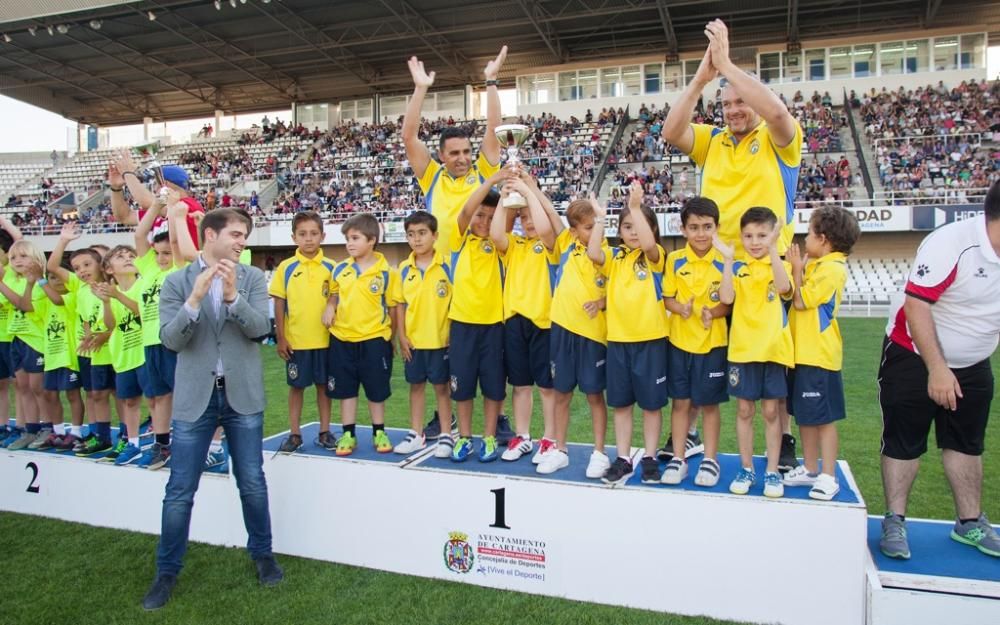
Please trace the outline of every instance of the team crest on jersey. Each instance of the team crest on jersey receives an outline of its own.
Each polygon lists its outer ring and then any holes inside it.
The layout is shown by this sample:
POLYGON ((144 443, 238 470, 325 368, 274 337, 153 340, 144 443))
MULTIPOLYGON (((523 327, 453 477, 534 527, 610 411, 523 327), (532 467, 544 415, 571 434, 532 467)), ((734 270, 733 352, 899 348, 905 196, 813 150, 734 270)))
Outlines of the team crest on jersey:
POLYGON ((645 261, 644 257, 640 257, 633 266, 633 268, 636 278, 641 281, 647 279, 649 274, 648 267, 645 261))
POLYGON ((436 285, 436 293, 439 298, 443 298, 447 297, 448 293, 448 285, 446 280, 439 280, 436 285))
POLYGON ((735 387, 739 385, 740 381, 740 370, 738 366, 731 366, 729 370, 729 384, 731 387, 735 387))
POLYGON ((773 281, 769 281, 767 288, 767 301, 771 302, 775 300, 777 296, 776 288, 773 281))
POLYGON ((451 375, 449 385, 452 392, 457 392, 458 388, 458 379, 456 375, 451 375))
POLYGON ((709 298, 712 302, 718 303, 720 300, 719 290, 720 288, 720 281, 713 281, 710 287, 709 298))
POLYGON ((483 252, 490 255, 493 251, 493 247, 487 239, 482 240, 480 245, 483 252))
POLYGON ((444 547, 444 562, 447 568, 452 571, 458 573, 468 573, 472 570, 475 559, 474 550, 472 546, 468 543, 468 535, 462 532, 449 532, 449 540, 444 547))
POLYGON ((378 294, 382 291, 384 287, 383 280, 381 276, 376 276, 370 281, 369 286, 369 291, 373 294, 378 294))
POLYGON ((473 173, 469 173, 466 177, 465 179, 466 183, 470 185, 475 184, 477 180, 475 174, 473 173))
POLYGON ((294 380, 298 379, 298 369, 296 363, 288 363, 287 367, 288 375, 289 379, 294 380))
POLYGON ((595 277, 595 283, 598 288, 604 288, 606 284, 606 277, 602 274, 597 274, 595 277))
POLYGON ((537 254, 541 254, 544 250, 544 248, 541 242, 537 242, 532 248, 533 252, 537 254))
POLYGON ((325 299, 329 296, 329 284, 325 282, 322 286, 322 295, 325 299))
POLYGON ((753 154, 757 154, 759 150, 760 147, 758 139, 754 139, 751 144, 750 147, 750 153, 753 154))

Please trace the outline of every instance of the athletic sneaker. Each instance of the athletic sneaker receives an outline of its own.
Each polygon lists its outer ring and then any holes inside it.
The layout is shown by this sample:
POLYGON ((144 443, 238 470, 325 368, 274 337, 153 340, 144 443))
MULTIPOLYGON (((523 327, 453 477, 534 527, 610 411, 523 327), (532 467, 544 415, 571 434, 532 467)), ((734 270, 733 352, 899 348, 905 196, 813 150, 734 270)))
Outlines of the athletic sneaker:
POLYGON ((100 460, 110 462, 117 460, 118 456, 122 453, 129 444, 127 439, 122 438, 118 438, 111 450, 105 457, 100 460))
POLYGON ((300 434, 290 434, 287 438, 283 440, 276 453, 292 454, 303 446, 303 440, 300 434))
POLYGON ((316 445, 328 451, 335 451, 337 442, 336 437, 329 431, 324 431, 319 433, 315 441, 316 445))
MULTIPOLYGON (((685 446, 685 460, 704 452, 704 445, 697 431, 693 433, 689 432, 686 437, 685 446)), ((666 442, 662 448, 658 450, 656 456, 658 460, 669 462, 673 457, 673 452, 672 435, 668 437, 666 442)))
POLYGON ((70 451, 74 450, 75 446, 81 439, 77 436, 71 433, 67 433, 60 438, 58 443, 54 444, 53 448, 60 452, 70 451))
POLYGON ((33 433, 29 433, 26 431, 22 431, 20 435, 7 446, 7 449, 14 451, 25 449, 37 439, 37 434, 33 433))
POLYGON ((809 473, 804 465, 797 465, 789 471, 784 474, 783 479, 783 483, 788 486, 812 486, 817 480, 818 474, 809 473))
POLYGON ((568 453, 565 451, 554 449, 544 456, 536 467, 536 472, 539 474, 547 475, 569 466, 569 460, 568 453))
POLYGON ((34 442, 29 445, 27 449, 34 450, 44 450, 52 448, 60 435, 55 434, 53 430, 46 427, 39 432, 34 442))
POLYGON ((6 439, 12 433, 12 429, 6 425, 0 425, 0 442, 6 439))
POLYGON ((882 522, 882 530, 879 545, 880 551, 887 557, 902 559, 909 559, 911 555, 908 543, 905 521, 901 516, 887 512, 882 522))
MULTIPOLYGON (((423 430, 424 437, 428 440, 436 439, 441 435, 442 431, 440 419, 438 412, 436 410, 432 419, 423 430)), ((457 418, 453 413, 451 416, 451 433, 455 433, 457 430, 457 418)))
POLYGON ((556 450, 556 443, 554 440, 542 437, 539 447, 532 459, 532 463, 537 465, 541 462, 544 456, 552 451, 556 450))
POLYGON ((661 479, 658 461, 654 458, 649 456, 644 456, 640 462, 640 466, 641 482, 644 484, 659 484, 661 479))
POLYGON ((618 457, 610 466, 603 477, 601 478, 603 482, 610 485, 615 485, 623 483, 628 479, 633 472, 633 467, 631 461, 623 457, 618 457))
POLYGON ((114 463, 117 466, 124 466, 138 460, 142 453, 139 447, 128 442, 124 449, 117 456, 114 463))
POLYGON ((975 547, 984 554, 1000 558, 1000 537, 990 523, 984 512, 977 520, 964 523, 957 520, 951 534, 951 538, 955 541, 975 547))
POLYGON ((790 471, 799 465, 796 455, 796 438, 789 434, 782 434, 782 438, 778 466, 779 472, 785 472, 790 471))
POLYGON ((741 468, 736 477, 731 483, 729 489, 731 493, 741 495, 747 494, 757 479, 752 469, 741 468))
POLYGON ((82 446, 79 451, 75 451, 75 455, 82 457, 90 456, 95 454, 104 452, 112 448, 111 442, 103 439, 94 434, 90 434, 86 438, 82 440, 82 446))
POLYGON ((157 470, 163 467, 169 460, 170 452, 169 445, 165 446, 159 443, 155 443, 146 449, 136 464, 139 468, 145 468, 151 470, 157 470))
POLYGON ((678 485, 686 478, 688 471, 687 462, 675 458, 670 460, 666 467, 660 480, 661 483, 671 485, 678 485))
POLYGON ((24 430, 13 428, 9 430, 8 436, 2 441, 2 446, 5 448, 9 448, 13 444, 24 434, 24 430))
POLYGON ((227 464, 227 457, 224 449, 221 449, 214 451, 210 448, 206 458, 203 470, 208 471, 215 470, 215 472, 225 472, 224 468, 227 464))
POLYGON ((377 453, 389 453, 393 451, 393 446, 390 439, 384 429, 380 429, 374 433, 373 442, 374 447, 377 453))
POLYGON ((809 497, 816 500, 829 501, 833 499, 839 492, 840 488, 836 478, 825 473, 822 473, 816 477, 815 482, 809 492, 809 497))
POLYGON ((454 440, 451 434, 441 434, 438 438, 435 447, 434 457, 442 459, 450 458, 454 447, 454 440))
POLYGON ((484 436, 481 443, 479 454, 479 461, 485 463, 495 461, 500 455, 500 447, 495 436, 484 436))
POLYGON ((769 498, 781 498, 784 494, 784 487, 782 482, 780 473, 776 472, 766 472, 764 476, 764 485, 763 494, 769 498))
POLYGON ((454 462, 465 462, 473 453, 474 449, 472 439, 468 437, 459 437, 455 442, 455 444, 452 450, 451 459, 454 462))
POLYGON ((139 436, 141 437, 146 435, 152 433, 152 419, 151 415, 147 415, 146 419, 140 424, 139 429, 139 436))
POLYGON ((697 473, 693 482, 698 486, 710 488, 716 486, 720 477, 721 469, 717 461, 711 458, 704 458, 701 462, 697 473))
POLYGON ((530 437, 524 437, 517 435, 509 442, 507 448, 503 453, 501 457, 502 460, 510 462, 516 461, 533 450, 533 443, 530 437))
POLYGON ((409 430, 403 441, 397 444, 393 449, 394 453, 408 455, 414 453, 425 448, 426 444, 425 437, 413 430, 409 430))
POLYGON ((609 458, 606 454, 593 449, 586 470, 586 477, 590 479, 599 479, 605 475, 611 465, 609 458))
POLYGON ((357 439, 351 432, 344 432, 337 443, 335 455, 340 456, 347 456, 352 454, 357 446, 357 439))
POLYGON ((501 446, 507 446, 511 440, 515 437, 515 433, 511 427, 509 418, 505 415, 501 414, 498 418, 496 432, 495 436, 497 440, 497 444, 501 446))

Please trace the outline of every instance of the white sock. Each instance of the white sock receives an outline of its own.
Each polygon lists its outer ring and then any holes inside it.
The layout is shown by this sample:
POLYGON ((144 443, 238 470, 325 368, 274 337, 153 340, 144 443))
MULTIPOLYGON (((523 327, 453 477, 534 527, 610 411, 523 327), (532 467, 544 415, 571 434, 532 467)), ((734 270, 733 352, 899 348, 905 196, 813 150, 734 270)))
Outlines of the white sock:
POLYGON ((529 442, 532 440, 530 434, 530 433, 526 434, 518 434, 519 438, 520 436, 524 441, 529 442))
POLYGON ((70 433, 78 438, 82 436, 82 426, 78 425, 72 425, 70 428, 70 433))
POLYGON ((128 441, 130 445, 137 447, 135 448, 139 448, 139 437, 129 437, 128 441))
POLYGON ((223 451, 222 444, 220 440, 212 440, 210 447, 210 453, 218 453, 223 451))
POLYGON ((53 423, 53 433, 60 436, 64 434, 64 424, 60 423, 53 423))
POLYGON ((696 426, 693 426, 689 428, 689 430, 688 434, 694 436, 692 435, 697 435, 698 431, 696 426))

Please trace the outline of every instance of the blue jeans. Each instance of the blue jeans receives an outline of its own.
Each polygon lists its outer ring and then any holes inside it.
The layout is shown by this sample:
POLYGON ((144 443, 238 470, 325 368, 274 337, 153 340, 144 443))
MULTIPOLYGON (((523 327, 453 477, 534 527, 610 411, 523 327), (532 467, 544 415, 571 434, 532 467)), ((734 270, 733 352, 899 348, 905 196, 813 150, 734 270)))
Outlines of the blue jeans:
POLYGON ((224 389, 215 389, 202 417, 192 422, 174 420, 171 446, 170 473, 163 501, 160 539, 157 552, 157 569, 160 574, 178 575, 187 546, 192 506, 216 426, 223 426, 228 441, 230 457, 242 504, 244 522, 248 535, 247 549, 254 560, 272 555, 271 536, 267 488, 262 466, 263 413, 246 415, 238 414, 229 406, 224 389))

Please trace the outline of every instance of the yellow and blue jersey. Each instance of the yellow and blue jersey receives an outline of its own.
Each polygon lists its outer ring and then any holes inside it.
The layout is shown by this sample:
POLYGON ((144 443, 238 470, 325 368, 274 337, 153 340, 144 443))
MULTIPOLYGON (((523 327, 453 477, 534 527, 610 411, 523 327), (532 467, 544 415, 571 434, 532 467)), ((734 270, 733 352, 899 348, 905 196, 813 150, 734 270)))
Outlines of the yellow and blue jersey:
POLYGON ((468 227, 464 234, 459 232, 457 225, 451 232, 449 244, 450 250, 450 265, 453 271, 454 292, 449 313, 450 320, 473 324, 493 324, 502 322, 504 318, 503 291, 505 272, 504 259, 490 238, 478 237, 468 227))
MULTIPOLYGON (((772 362, 789 367, 794 367, 794 350, 787 312, 774 284, 773 271, 769 255, 759 259, 749 258, 735 262, 733 268, 733 283, 735 295, 732 317, 732 326, 729 338, 728 360, 735 363, 772 362)), ((791 275, 790 265, 783 261, 787 274, 791 275)), ((791 297, 791 292, 783 297, 791 297)))
POLYGON ((402 302, 405 308, 405 324, 406 334, 415 349, 439 349, 449 346, 449 331, 450 325, 448 314, 453 294, 452 271, 440 253, 436 252, 431 262, 423 271, 418 267, 413 253, 399 265, 400 278, 399 283, 401 291, 395 298, 402 302))
POLYGON ((839 252, 834 252, 807 263, 799 293, 806 308, 802 310, 793 309, 790 314, 796 365, 807 365, 834 371, 842 370, 843 354, 843 342, 837 319, 842 295, 847 281, 846 255, 839 252))
POLYGON ((671 314, 669 318, 670 342, 683 351, 694 354, 705 354, 716 348, 727 345, 727 327, 725 318, 714 318, 710 328, 704 328, 701 313, 703 307, 712 308, 720 304, 719 292, 724 264, 721 255, 714 248, 700 258, 687 244, 683 249, 672 252, 668 255, 664 271, 663 292, 665 298, 674 297, 679 304, 692 303, 691 315, 686 320, 681 314, 671 314))
POLYGON ((306 350, 317 349, 326 349, 329 345, 329 332, 322 322, 322 314, 331 290, 332 275, 335 269, 335 263, 324 257, 320 250, 313 258, 308 258, 297 250, 293 256, 282 261, 275 270, 269 288, 269 295, 284 300, 284 335, 292 349, 306 350))
POLYGON ((509 233, 506 255, 506 276, 503 290, 504 310, 504 321, 517 314, 526 318, 539 328, 548 330, 551 326, 551 307, 555 276, 558 265, 558 256, 555 250, 547 250, 539 238, 531 238, 509 233))
POLYGON ((432 158, 418 183, 424 196, 425 209, 436 217, 438 221, 439 237, 434 249, 447 256, 451 232, 455 228, 458 215, 473 191, 499 170, 499 164, 491 164, 481 152, 465 176, 454 178, 442 164, 432 158))
POLYGON ((400 290, 396 283, 399 279, 398 270, 390 267, 383 255, 375 251, 376 260, 368 269, 362 270, 352 258, 339 263, 333 268, 330 292, 338 295, 339 301, 334 324, 330 331, 337 339, 347 342, 360 342, 376 338, 391 339, 392 331, 390 309, 399 303, 397 296, 400 290))
POLYGON ((663 302, 662 281, 666 254, 662 247, 657 244, 660 259, 655 263, 650 262, 642 249, 631 249, 623 245, 611 248, 605 254, 602 268, 608 277, 607 294, 607 341, 633 343, 665 338, 669 335, 667 313, 663 302))
MULTIPOLYGON (((555 285, 551 305, 551 322, 572 333, 602 344, 607 342, 607 322, 605 310, 599 310, 595 317, 591 318, 584 309, 585 304, 605 297, 607 292, 607 277, 587 255, 587 246, 574 236, 569 229, 565 229, 557 238, 554 250, 558 257, 554 280, 555 285)), ((606 259, 611 257, 611 252, 606 240, 601 243, 606 259)))

